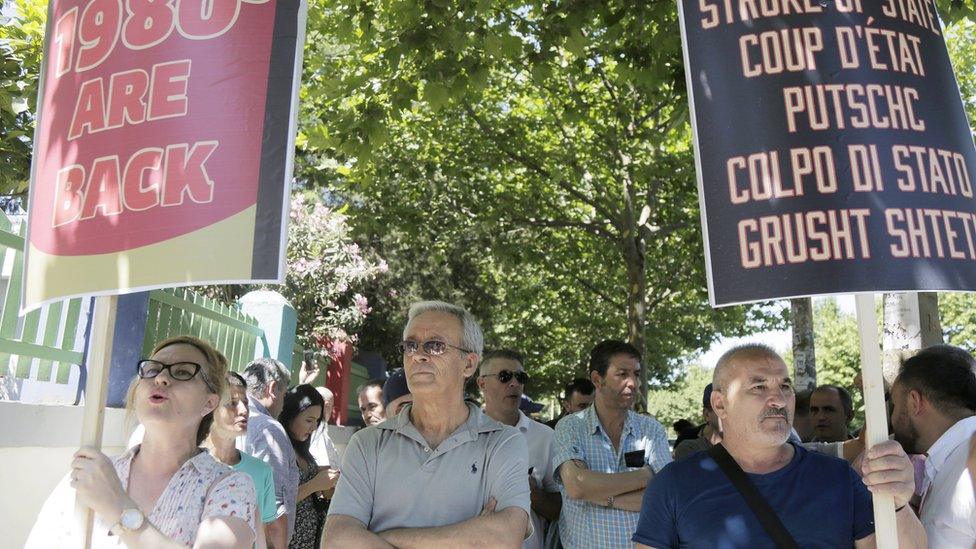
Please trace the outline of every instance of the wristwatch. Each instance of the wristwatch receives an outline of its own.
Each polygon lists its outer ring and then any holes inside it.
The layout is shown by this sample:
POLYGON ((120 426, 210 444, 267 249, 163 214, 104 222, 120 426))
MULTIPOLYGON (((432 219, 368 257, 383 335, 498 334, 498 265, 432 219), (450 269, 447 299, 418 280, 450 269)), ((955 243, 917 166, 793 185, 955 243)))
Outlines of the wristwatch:
POLYGON ((137 508, 128 508, 123 510, 118 522, 109 530, 117 535, 123 531, 128 532, 133 532, 139 530, 143 525, 145 521, 145 517, 141 511, 137 508))

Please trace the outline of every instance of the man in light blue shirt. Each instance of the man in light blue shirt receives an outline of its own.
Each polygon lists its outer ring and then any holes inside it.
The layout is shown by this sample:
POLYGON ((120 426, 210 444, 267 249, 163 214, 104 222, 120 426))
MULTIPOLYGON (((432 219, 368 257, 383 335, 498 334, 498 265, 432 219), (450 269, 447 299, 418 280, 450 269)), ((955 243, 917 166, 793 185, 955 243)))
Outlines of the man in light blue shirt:
POLYGON ((268 525, 268 544, 277 549, 285 549, 293 533, 299 481, 299 474, 294 449, 283 426, 276 419, 282 409, 290 375, 288 369, 279 361, 269 358, 260 358, 249 364, 242 374, 246 380, 250 412, 246 440, 242 449, 253 456, 268 463, 272 467, 278 519, 268 525))
POLYGON ((589 367, 591 379, 596 387, 594 404, 585 410, 564 417, 556 426, 553 465, 563 498, 563 507, 559 522, 561 541, 566 549, 634 547, 630 537, 636 529, 645 486, 652 476, 671 461, 665 428, 653 418, 632 411, 640 386, 639 378, 641 356, 636 347, 621 341, 607 340, 596 345, 591 352, 589 367))

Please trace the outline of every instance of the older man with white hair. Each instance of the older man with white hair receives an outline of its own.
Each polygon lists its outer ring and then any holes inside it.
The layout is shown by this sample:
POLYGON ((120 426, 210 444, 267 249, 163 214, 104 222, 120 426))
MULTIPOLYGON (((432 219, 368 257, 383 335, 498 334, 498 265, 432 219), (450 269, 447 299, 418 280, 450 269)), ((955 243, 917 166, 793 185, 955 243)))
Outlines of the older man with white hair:
POLYGON ((464 383, 475 374, 483 348, 483 335, 472 314, 460 307, 435 300, 411 305, 402 342, 398 345, 413 401, 397 415, 354 434, 344 456, 342 473, 327 517, 322 547, 519 547, 532 531, 529 523, 530 495, 527 479, 528 453, 525 439, 517 429, 492 420, 475 405, 464 402, 464 383))
POLYGON ((335 399, 333 392, 324 386, 316 387, 316 389, 323 398, 324 403, 321 422, 318 428, 311 437, 309 449, 317 464, 321 467, 328 467, 336 471, 340 468, 339 455, 336 447, 329 435, 328 431, 330 418, 333 412, 335 399))
POLYGON ((268 525, 267 545, 278 549, 286 548, 293 533, 299 482, 299 472, 294 449, 283 426, 276 419, 281 412, 291 373, 281 362, 271 358, 258 358, 247 365, 242 374, 246 381, 249 407, 249 418, 247 435, 241 449, 272 466, 278 519, 268 525))

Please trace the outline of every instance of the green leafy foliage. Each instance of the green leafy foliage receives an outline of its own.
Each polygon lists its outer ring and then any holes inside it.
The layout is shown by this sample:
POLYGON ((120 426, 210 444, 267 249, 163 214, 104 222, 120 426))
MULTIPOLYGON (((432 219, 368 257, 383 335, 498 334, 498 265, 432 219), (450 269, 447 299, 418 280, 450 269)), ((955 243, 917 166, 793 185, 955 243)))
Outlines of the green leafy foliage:
POLYGON ((976 353, 976 296, 970 293, 941 293, 939 299, 940 319, 946 343, 964 348, 972 353, 976 353))
POLYGON ((668 431, 671 436, 678 435, 673 430, 672 424, 680 419, 688 419, 697 424, 704 423, 702 412, 702 399, 705 386, 711 382, 713 370, 694 365, 688 369, 685 376, 671 387, 653 390, 649 391, 647 412, 658 420, 668 431))
MULTIPOLYGON (((947 27, 946 36, 949 55, 954 68, 964 106, 968 116, 971 128, 976 128, 976 24, 970 19, 957 22, 947 27)), ((976 352, 976 297, 971 293, 940 293, 939 298, 940 319, 946 343, 962 347, 971 352, 976 352)), ((972 2, 966 3, 972 11, 972 2)))
MULTIPOLYGON (((374 254, 364 254, 351 235, 347 216, 338 209, 324 205, 320 197, 306 191, 299 191, 292 197, 286 256, 286 281, 284 286, 267 286, 263 288, 281 292, 297 310, 297 341, 307 348, 315 348, 326 340, 356 342, 359 329, 372 308, 364 293, 369 284, 375 284, 387 270, 387 264, 374 254)), ((263 287, 254 285, 200 287, 202 293, 232 303, 249 291, 263 287)))
POLYGON ((945 23, 952 23, 957 22, 963 19, 971 19, 976 18, 976 1, 972 0, 936 0, 939 13, 945 23))
POLYGON ((832 298, 816 302, 814 314, 815 338, 817 349, 817 357, 818 385, 830 384, 844 387, 850 391, 854 400, 855 410, 861 410, 862 398, 854 386, 855 377, 860 370, 860 347, 857 320, 853 315, 843 313, 832 298))
POLYGON ((954 69, 964 107, 967 113, 971 128, 976 128, 976 23, 972 20, 962 20, 946 28, 946 41, 950 59, 954 69))
MULTIPOLYGON (((862 425, 864 416, 863 401, 860 391, 856 389, 854 382, 856 376, 860 370, 860 344, 857 320, 855 315, 844 313, 833 298, 814 299, 814 336, 816 351, 817 385, 837 385, 846 388, 852 395, 855 413, 854 426, 862 425)), ((792 353, 788 351, 783 353, 788 367, 792 371, 792 353)))
POLYGON ((387 264, 381 259, 373 261, 364 256, 359 246, 351 237, 346 215, 305 194, 298 194, 292 200, 286 257, 287 273, 285 286, 279 289, 290 301, 298 313, 299 339, 321 341, 325 339, 355 341, 355 335, 371 309, 368 300, 361 292, 368 283, 387 271, 387 264))
POLYGON ((10 20, 0 25, 0 194, 6 195, 23 194, 28 190, 35 106, 36 107, 47 2, 39 0, 16 0, 13 4, 13 12, 10 20))
POLYGON ((704 348, 720 334, 739 335, 782 323, 780 312, 761 307, 712 310, 707 303, 693 161, 688 130, 683 70, 675 6, 669 2, 426 2, 381 0, 328 2, 313 24, 307 54, 301 177, 347 199, 358 239, 366 246, 378 246, 393 268, 381 299, 391 306, 368 319, 362 346, 388 347, 402 325, 402 308, 410 297, 450 297, 473 308, 485 322, 490 346, 513 346, 525 352, 540 384, 551 389, 580 370, 588 348, 603 338, 629 339, 648 350, 646 364, 654 382, 667 383, 688 354, 704 348))

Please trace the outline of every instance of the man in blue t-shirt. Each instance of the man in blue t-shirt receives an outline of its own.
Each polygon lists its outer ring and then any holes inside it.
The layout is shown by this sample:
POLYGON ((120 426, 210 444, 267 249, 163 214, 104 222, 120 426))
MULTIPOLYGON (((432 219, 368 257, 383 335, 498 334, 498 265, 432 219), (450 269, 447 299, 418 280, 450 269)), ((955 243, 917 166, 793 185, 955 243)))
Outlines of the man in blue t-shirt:
MULTIPOLYGON (((901 446, 891 441, 875 446, 865 454, 863 479, 843 460, 807 451, 788 441, 794 408, 793 388, 787 367, 775 351, 763 345, 751 344, 734 348, 720 357, 713 376, 712 406, 720 420, 724 436, 721 443, 777 515, 800 548, 876 547, 871 492, 894 496, 899 542, 902 548, 925 545, 925 531, 907 503, 914 490, 913 468, 901 446)), ((776 546, 745 501, 709 453, 702 452, 670 465, 651 480, 644 496, 638 526, 633 538, 638 548, 653 547, 660 549, 684 547, 733 548, 772 548, 776 546)))

